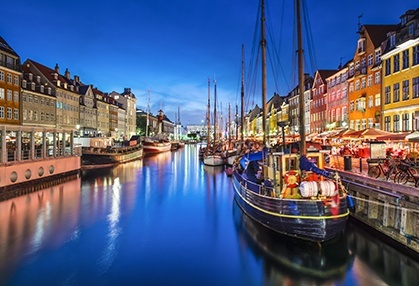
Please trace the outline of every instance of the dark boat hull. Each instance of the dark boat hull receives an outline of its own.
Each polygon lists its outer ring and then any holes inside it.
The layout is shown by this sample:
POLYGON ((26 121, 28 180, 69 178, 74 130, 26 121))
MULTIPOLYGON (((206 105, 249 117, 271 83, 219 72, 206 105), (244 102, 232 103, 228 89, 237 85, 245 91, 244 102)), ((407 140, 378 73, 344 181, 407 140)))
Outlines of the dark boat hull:
POLYGON ((286 235, 309 241, 322 242, 330 240, 343 234, 346 226, 349 213, 345 196, 340 197, 340 200, 337 214, 333 215, 331 206, 328 201, 317 199, 288 199, 276 198, 260 194, 256 184, 252 185, 252 183, 244 179, 236 170, 233 175, 233 184, 235 191, 235 198, 238 204, 246 214, 259 223, 276 232, 286 235))

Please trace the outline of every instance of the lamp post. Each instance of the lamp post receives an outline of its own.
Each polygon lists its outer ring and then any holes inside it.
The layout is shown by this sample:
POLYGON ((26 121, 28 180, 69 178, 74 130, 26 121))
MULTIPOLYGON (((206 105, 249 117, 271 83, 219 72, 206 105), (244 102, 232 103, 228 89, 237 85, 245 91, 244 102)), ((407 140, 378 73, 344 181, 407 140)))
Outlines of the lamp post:
POLYGON ((79 128, 80 130, 80 126, 78 123, 76 126, 78 138, 80 138, 80 133, 79 128))

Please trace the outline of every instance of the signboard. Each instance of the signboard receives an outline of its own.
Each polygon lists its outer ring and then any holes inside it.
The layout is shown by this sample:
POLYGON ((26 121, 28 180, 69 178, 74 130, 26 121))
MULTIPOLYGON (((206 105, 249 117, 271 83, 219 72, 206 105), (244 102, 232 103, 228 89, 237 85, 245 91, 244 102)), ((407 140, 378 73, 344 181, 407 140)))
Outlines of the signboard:
POLYGON ((386 157, 386 152, 387 146, 385 142, 376 141, 378 142, 373 141, 375 142, 370 142, 370 158, 373 159, 385 159, 386 157))

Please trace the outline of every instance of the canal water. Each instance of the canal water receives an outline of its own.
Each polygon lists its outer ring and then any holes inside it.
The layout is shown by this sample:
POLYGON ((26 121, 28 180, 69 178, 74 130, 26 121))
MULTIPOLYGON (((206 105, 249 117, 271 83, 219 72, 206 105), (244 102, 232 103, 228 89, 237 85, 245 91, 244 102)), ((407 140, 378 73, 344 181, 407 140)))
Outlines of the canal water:
POLYGON ((364 230, 349 224, 344 238, 322 245, 304 243, 280 236, 256 224, 246 216, 236 204, 230 178, 225 175, 222 168, 204 166, 198 159, 199 145, 186 145, 183 149, 156 155, 110 169, 84 172, 79 179, 0 203, 0 285, 417 285, 419 278, 419 262, 395 249, 364 230))

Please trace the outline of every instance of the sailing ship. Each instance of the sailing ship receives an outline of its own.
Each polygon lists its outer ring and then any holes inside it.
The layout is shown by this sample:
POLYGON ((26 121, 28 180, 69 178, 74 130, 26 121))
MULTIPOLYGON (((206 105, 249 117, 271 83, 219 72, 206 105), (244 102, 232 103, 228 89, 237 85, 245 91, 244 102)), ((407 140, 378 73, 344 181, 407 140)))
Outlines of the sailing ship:
MULTIPOLYGON (((170 151, 172 146, 170 142, 163 136, 162 131, 162 124, 164 117, 164 112, 160 109, 157 114, 158 124, 158 133, 156 136, 152 137, 149 136, 149 120, 150 108, 148 103, 146 113, 147 113, 146 120, 146 137, 142 143, 145 154, 154 154, 163 152, 170 151)), ((150 101, 150 90, 148 90, 148 102, 150 101)))
POLYGON ((214 139, 211 146, 209 137, 210 131, 210 81, 208 78, 208 99, 207 120, 208 131, 207 142, 208 143, 204 153, 203 160, 204 164, 208 166, 220 166, 224 165, 224 160, 219 149, 218 135, 217 122, 217 113, 216 104, 217 100, 216 87, 216 83, 214 80, 214 139))
POLYGON ((262 34, 261 38, 262 62, 262 101, 263 144, 259 147, 253 146, 253 150, 243 155, 235 166, 233 177, 233 185, 235 192, 235 198, 238 204, 245 213, 255 221, 276 232, 299 239, 316 242, 325 242, 341 236, 344 232, 349 214, 348 205, 348 196, 338 174, 323 170, 324 158, 322 152, 307 152, 304 126, 304 86, 302 44, 302 33, 300 11, 301 0, 296 0, 298 32, 298 65, 300 105, 299 112, 301 141, 300 142, 299 154, 287 154, 270 150, 267 138, 268 133, 266 102, 266 52, 265 29, 265 2, 261 0, 261 20, 262 34))

